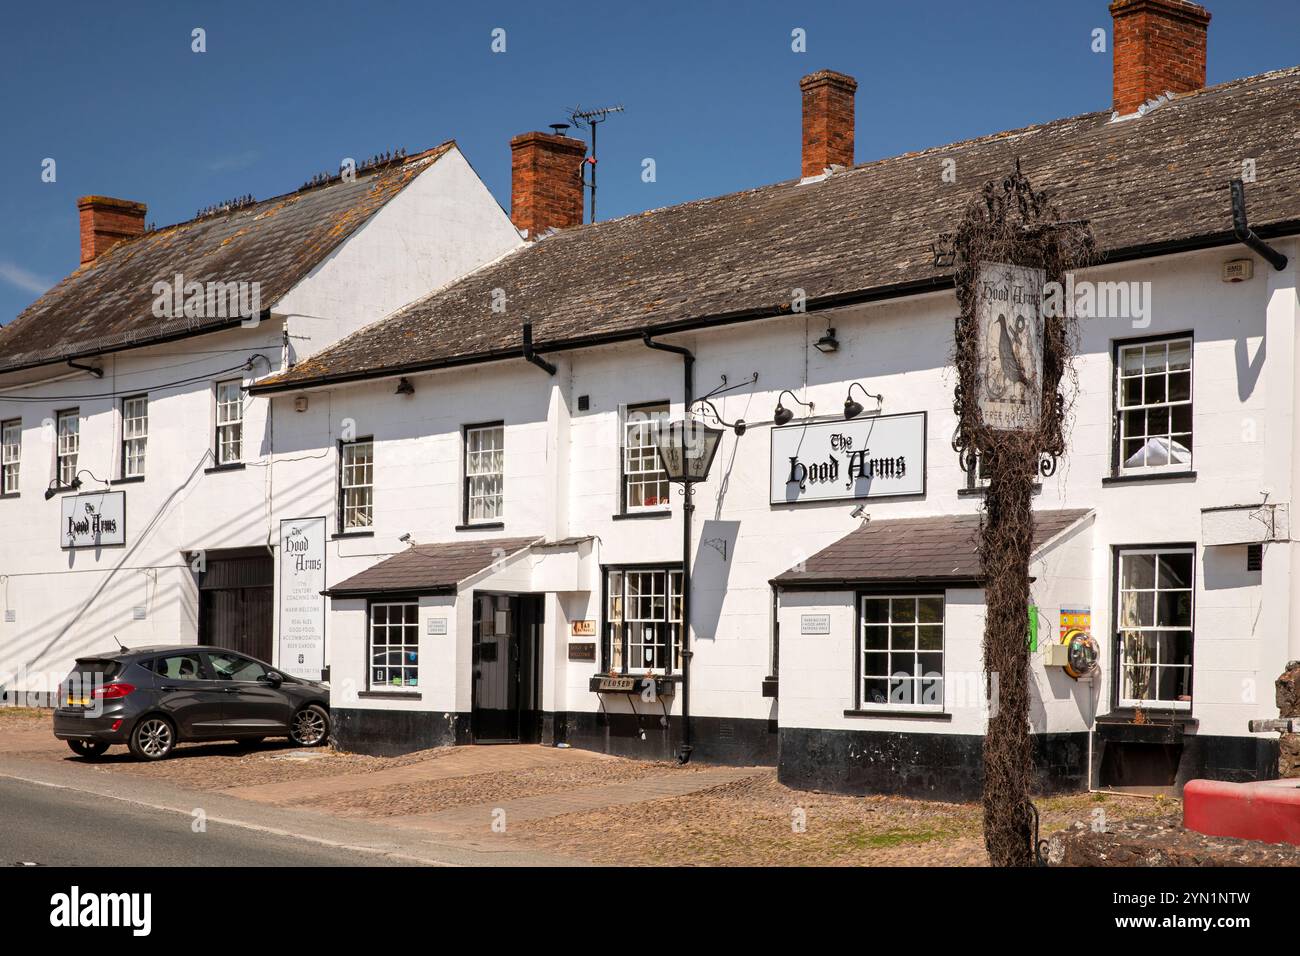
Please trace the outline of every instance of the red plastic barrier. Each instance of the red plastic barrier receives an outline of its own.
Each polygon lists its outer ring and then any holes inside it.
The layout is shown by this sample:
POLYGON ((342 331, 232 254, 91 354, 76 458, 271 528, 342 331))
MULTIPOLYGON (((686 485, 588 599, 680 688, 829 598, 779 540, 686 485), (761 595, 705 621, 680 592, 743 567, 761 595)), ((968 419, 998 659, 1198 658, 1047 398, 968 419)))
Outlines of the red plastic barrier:
POLYGON ((1183 792, 1183 823, 1186 828, 1208 835, 1242 838, 1272 843, 1287 843, 1300 845, 1300 778, 1246 783, 1234 783, 1197 779, 1187 782, 1183 792))

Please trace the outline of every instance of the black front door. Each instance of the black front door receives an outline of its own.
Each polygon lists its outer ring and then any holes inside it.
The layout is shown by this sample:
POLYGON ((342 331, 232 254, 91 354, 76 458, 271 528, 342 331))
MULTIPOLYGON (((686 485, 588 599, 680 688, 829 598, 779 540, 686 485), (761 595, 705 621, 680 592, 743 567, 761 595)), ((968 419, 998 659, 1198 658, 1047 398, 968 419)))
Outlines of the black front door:
POLYGON ((536 742, 540 737, 539 641, 542 618, 541 596, 475 593, 472 654, 473 684, 472 734, 475 743, 536 742))
POLYGON ((273 591, 273 562, 263 549, 207 551, 204 570, 197 576, 200 590, 199 611, 199 643, 225 648, 265 661, 271 660, 274 622, 273 591))

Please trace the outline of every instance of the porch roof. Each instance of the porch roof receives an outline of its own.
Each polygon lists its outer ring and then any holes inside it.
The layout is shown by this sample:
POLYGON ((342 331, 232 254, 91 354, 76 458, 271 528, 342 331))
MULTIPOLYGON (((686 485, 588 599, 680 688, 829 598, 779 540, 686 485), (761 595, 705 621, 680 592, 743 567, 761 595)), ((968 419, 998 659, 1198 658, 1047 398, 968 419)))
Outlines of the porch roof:
POLYGON ((531 537, 499 538, 417 545, 386 559, 322 592, 329 597, 353 597, 433 594, 454 592, 459 583, 485 569, 496 561, 514 556, 540 539, 531 537))
MULTIPOLYGON (((978 583, 981 576, 977 548, 980 514, 970 514, 870 521, 772 580, 771 584, 788 589, 830 589, 867 584, 896 583, 978 583)), ((1039 551, 1045 544, 1091 513, 1088 509, 1035 511, 1034 552, 1039 551)))

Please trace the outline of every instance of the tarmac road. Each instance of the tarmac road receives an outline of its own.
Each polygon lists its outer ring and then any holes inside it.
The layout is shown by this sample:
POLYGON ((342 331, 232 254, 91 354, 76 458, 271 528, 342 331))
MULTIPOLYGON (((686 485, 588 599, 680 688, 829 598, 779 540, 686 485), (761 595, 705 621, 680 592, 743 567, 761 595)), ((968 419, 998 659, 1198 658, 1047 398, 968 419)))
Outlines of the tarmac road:
POLYGON ((360 866, 401 865, 410 862, 269 832, 208 820, 205 832, 193 833, 194 818, 188 814, 117 800, 76 790, 56 788, 0 776, 0 818, 7 822, 0 829, 0 867, 32 863, 48 866, 360 866))

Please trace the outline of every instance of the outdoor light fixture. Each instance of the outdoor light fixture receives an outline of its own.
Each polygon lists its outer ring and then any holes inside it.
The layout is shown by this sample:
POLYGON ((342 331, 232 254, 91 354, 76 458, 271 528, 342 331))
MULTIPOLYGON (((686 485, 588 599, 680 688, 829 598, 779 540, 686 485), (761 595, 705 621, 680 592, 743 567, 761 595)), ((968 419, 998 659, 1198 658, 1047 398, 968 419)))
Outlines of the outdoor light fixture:
POLYGON ((778 396, 778 403, 775 410, 773 419, 775 425, 780 426, 788 424, 794 417, 794 412, 784 407, 781 403, 781 398, 785 395, 790 395, 795 402, 808 408, 811 413, 814 409, 813 403, 800 400, 792 391, 785 389, 778 396))
POLYGON ((869 392, 858 382, 852 382, 849 387, 844 406, 844 418, 848 420, 852 419, 863 412, 863 406, 852 399, 852 389, 856 386, 868 397, 876 399, 878 403, 883 403, 883 396, 879 394, 874 394, 869 392))
POLYGON ((839 343, 835 333, 835 328, 829 326, 826 332, 815 344, 815 347, 823 353, 827 354, 836 352, 839 347, 839 343))
POLYGON ((61 491, 66 490, 78 491, 84 484, 77 473, 72 479, 70 484, 66 487, 58 485, 58 479, 56 478, 51 480, 44 494, 45 500, 49 500, 61 491))
POLYGON ((396 395, 412 395, 415 391, 413 384, 405 377, 401 377, 395 391, 396 395))
POLYGON ((660 460, 669 482, 691 485, 706 479, 724 431, 709 426, 698 420, 690 419, 662 424, 657 430, 656 447, 660 460))

